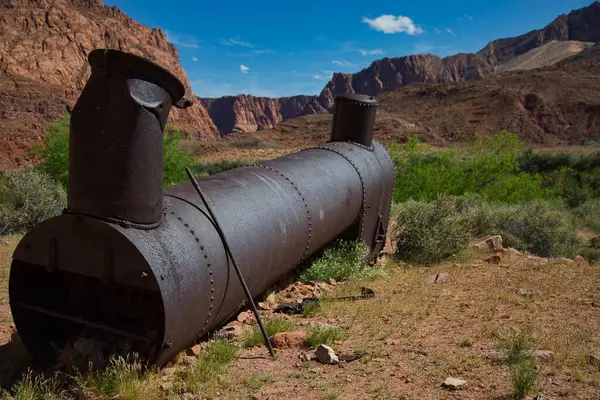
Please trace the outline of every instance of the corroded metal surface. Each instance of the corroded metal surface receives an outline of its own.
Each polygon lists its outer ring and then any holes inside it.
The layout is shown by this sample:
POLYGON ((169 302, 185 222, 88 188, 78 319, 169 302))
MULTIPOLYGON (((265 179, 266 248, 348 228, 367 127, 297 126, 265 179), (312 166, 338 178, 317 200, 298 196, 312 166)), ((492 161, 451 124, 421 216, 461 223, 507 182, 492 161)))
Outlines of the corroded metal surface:
MULTIPOLYGON (((74 122, 69 207, 65 214, 43 222, 27 233, 16 249, 9 282, 10 300, 16 325, 26 345, 38 359, 50 360, 61 346, 82 336, 125 344, 152 362, 162 366, 197 338, 219 327, 244 304, 246 297, 216 227, 191 182, 162 189, 162 132, 167 114, 155 110, 181 101, 176 79, 134 57, 125 70, 154 87, 141 103, 117 73, 107 80, 102 68, 93 73, 88 83, 108 111, 97 114, 82 111, 86 118, 73 114, 74 122), (113 90, 130 99, 116 99, 113 90), (92 143, 99 154, 91 157, 92 143)), ((376 257, 385 240, 394 176, 393 162, 381 144, 371 139, 370 122, 348 136, 339 131, 329 143, 259 164, 245 166, 204 178, 197 183, 217 219, 252 296, 256 296, 338 238, 361 240, 370 248, 369 260, 376 257)), ((119 51, 109 65, 118 71, 129 57, 119 51)), ((85 88, 78 108, 84 110, 93 103, 85 88)), ((355 95, 354 102, 374 102, 355 95)))

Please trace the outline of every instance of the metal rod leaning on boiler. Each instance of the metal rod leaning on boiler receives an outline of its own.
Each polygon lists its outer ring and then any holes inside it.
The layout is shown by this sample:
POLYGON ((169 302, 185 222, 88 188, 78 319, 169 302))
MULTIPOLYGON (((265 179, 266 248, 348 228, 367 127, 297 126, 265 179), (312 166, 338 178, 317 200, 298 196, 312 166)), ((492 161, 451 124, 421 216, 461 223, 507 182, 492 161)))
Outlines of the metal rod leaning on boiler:
POLYGON ((273 348, 266 331, 259 313, 249 289, 235 259, 228 243, 225 235, 213 212, 201 190, 194 176, 188 167, 186 171, 191 182, 198 194, 207 210, 218 233, 231 260, 237 275, 252 309, 264 339, 266 345, 272 358, 274 355, 273 348))

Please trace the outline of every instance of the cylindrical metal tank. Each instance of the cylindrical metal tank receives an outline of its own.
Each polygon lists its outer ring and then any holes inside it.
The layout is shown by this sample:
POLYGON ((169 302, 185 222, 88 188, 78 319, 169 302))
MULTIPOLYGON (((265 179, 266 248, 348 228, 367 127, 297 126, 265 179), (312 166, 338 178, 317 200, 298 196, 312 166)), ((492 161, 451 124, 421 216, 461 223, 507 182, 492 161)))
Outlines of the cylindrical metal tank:
MULTIPOLYGON (((158 221, 154 227, 138 226, 115 219, 122 215, 103 208, 80 214, 76 208, 41 223, 26 234, 15 251, 9 280, 10 304, 16 326, 25 345, 40 360, 51 360, 66 343, 85 337, 115 344, 138 352, 150 362, 162 365, 199 337, 219 327, 245 303, 245 295, 212 219, 191 182, 167 188, 160 200, 161 207, 159 218, 151 212, 138 214, 149 218, 137 221, 158 221)), ((392 161, 383 146, 373 139, 369 146, 332 139, 331 142, 257 165, 249 165, 217 174, 198 182, 229 244, 252 295, 257 296, 303 261, 339 238, 364 241, 370 249, 369 259, 375 257, 384 243, 391 202, 394 174, 392 161)), ((113 171, 113 162, 129 165, 126 156, 117 160, 107 157, 91 159, 92 165, 78 161, 83 169, 113 171)), ((77 158, 80 145, 85 150, 88 145, 75 140, 71 155, 77 158)), ((95 121, 93 135, 102 135, 102 121, 95 121)), ((134 202, 126 210, 138 211, 138 204, 134 202)), ((122 135, 138 135, 134 128, 122 135)), ((130 178, 146 174, 139 170, 130 178)), ((147 139, 155 141, 154 130, 147 139)))

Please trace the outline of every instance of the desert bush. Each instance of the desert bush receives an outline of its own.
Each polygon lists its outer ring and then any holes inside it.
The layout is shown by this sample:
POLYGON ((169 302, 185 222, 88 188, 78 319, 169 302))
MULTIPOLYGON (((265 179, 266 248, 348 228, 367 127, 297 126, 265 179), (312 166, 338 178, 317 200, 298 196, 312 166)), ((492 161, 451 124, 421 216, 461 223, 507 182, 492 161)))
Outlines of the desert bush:
POLYGON ((557 256, 574 256, 583 244, 576 234, 576 229, 569 213, 548 202, 537 201, 528 204, 512 205, 481 203, 464 209, 462 214, 465 220, 471 228, 471 232, 474 236, 501 235, 506 246, 510 246, 522 251, 528 251, 537 255, 546 257, 557 256))
MULTIPOLYGON (((33 147, 31 153, 37 156, 41 159, 40 169, 67 188, 68 182, 70 118, 69 114, 65 114, 62 119, 54 121, 50 124, 42 140, 42 145, 33 147)), ((194 158, 192 152, 181 147, 182 134, 171 127, 167 125, 163 139, 164 162, 163 175, 163 180, 164 186, 170 186, 174 184, 181 183, 188 179, 185 168, 193 166, 194 158)))
POLYGON ((331 278, 341 281, 351 279, 363 279, 373 277, 381 273, 379 269, 370 266, 365 262, 369 251, 367 247, 362 243, 339 240, 317 257, 310 267, 302 272, 299 277, 300 281, 306 283, 310 281, 326 281, 331 278))
POLYGON ((340 328, 332 326, 322 325, 317 325, 317 326, 309 328, 309 335, 304 343, 316 349, 319 345, 323 344, 328 345, 333 345, 334 342, 343 338, 344 337, 344 333, 340 328))
POLYGON ((191 366, 184 371, 182 377, 187 390, 192 393, 197 393, 202 389, 212 389, 216 384, 220 376, 225 373, 229 365, 238 356, 238 349, 235 343, 224 339, 219 339, 211 342, 208 348, 204 350, 191 366))
POLYGON ((47 129, 47 131, 42 140, 44 146, 34 146, 31 151, 33 155, 39 156, 42 161, 40 168, 55 180, 59 182, 66 188, 68 183, 69 142, 70 117, 67 113, 63 115, 62 119, 51 122, 47 129))
POLYGON ((600 198, 595 199, 591 199, 583 203, 579 206, 572 210, 574 215, 575 215, 577 223, 581 226, 589 228, 600 234, 600 198))
POLYGON ((438 262, 450 258, 467 247, 471 239, 469 221, 461 216, 457 209, 457 203, 451 198, 445 197, 430 203, 411 200, 394 206, 393 214, 396 219, 398 227, 393 238, 397 245, 396 255, 401 259, 426 264, 438 262))
POLYGON ((66 205, 66 193, 62 186, 53 179, 47 173, 28 168, 23 170, 5 171, 0 174, 0 234, 25 232, 41 221, 60 214, 62 210, 66 205))
POLYGON ((182 137, 181 133, 169 127, 167 127, 163 142, 164 154, 163 181, 163 186, 166 187, 185 182, 189 179, 185 170, 187 168, 192 168, 194 161, 194 157, 190 150, 183 148, 180 144, 182 137))
POLYGON ((56 377, 48 378, 39 375, 33 376, 32 370, 28 370, 19 381, 14 384, 9 390, 4 389, 0 389, 0 398, 7 400, 35 400, 39 399, 48 400, 65 400, 73 398, 73 394, 69 393, 65 390, 60 388, 59 381, 56 377))
POLYGON ((220 161, 208 162, 200 162, 193 166, 193 173, 199 177, 204 177, 216 174, 225 171, 239 167, 246 164, 252 164, 248 161, 244 160, 218 160, 220 161))

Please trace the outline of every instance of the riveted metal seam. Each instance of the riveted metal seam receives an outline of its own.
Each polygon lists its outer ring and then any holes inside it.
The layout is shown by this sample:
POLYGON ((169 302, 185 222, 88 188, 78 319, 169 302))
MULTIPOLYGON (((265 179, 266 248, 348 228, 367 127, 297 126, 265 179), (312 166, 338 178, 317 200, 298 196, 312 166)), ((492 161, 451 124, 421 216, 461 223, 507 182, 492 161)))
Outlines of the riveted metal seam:
POLYGON ((189 230, 189 232, 195 240, 196 242, 200 244, 200 250, 202 251, 203 259, 206 263, 206 267, 210 280, 210 293, 209 310, 201 331, 199 335, 205 333, 206 328, 208 325, 213 313, 215 297, 214 278, 214 272, 213 272, 210 260, 204 246, 200 242, 200 238, 196 235, 195 231, 189 228, 189 224, 183 221, 182 217, 176 215, 175 212, 171 211, 170 214, 179 221, 182 222, 184 227, 189 230))
POLYGON ((304 261, 312 240, 312 222, 311 217, 310 210, 304 196, 294 182, 277 169, 267 166, 263 164, 245 164, 240 167, 252 167, 263 168, 271 171, 278 174, 291 184, 300 197, 304 206, 306 212, 308 223, 308 234, 307 243, 300 259, 300 262, 304 261))
POLYGON ((360 218, 360 239, 363 240, 364 221, 366 214, 367 192, 364 179, 357 165, 347 156, 343 152, 336 149, 331 148, 328 146, 339 146, 339 143, 345 143, 343 142, 331 142, 314 147, 314 149, 320 149, 330 151, 335 153, 347 160, 356 171, 360 179, 362 188, 363 196, 360 215, 356 218, 360 218))

